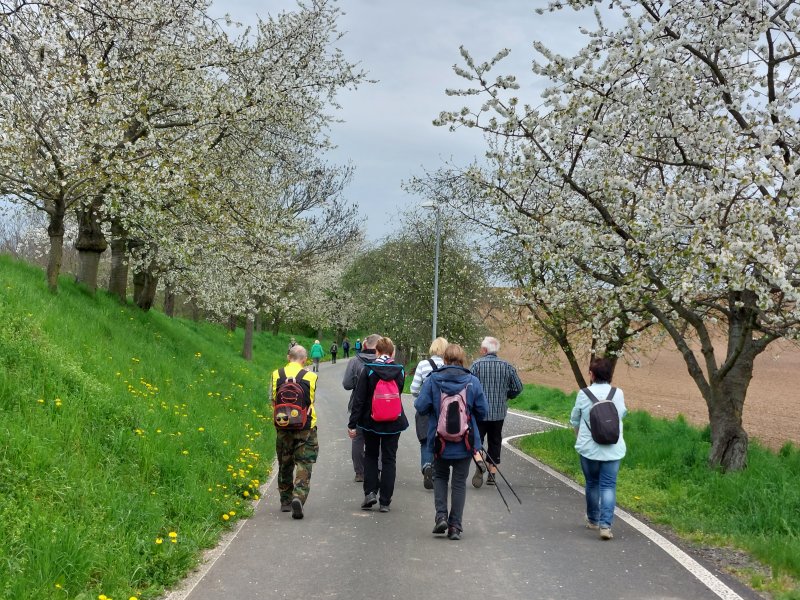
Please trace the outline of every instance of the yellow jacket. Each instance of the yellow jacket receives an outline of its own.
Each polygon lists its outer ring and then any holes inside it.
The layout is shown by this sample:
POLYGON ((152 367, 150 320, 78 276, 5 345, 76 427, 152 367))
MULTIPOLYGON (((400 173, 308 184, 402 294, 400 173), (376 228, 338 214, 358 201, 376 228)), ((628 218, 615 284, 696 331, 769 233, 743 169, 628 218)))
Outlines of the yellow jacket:
MULTIPOLYGON (((315 428, 317 419, 316 412, 314 407, 315 391, 317 380, 317 374, 308 370, 302 379, 309 383, 310 393, 309 402, 310 400, 310 406, 309 410, 311 418, 310 427, 315 428)), ((294 362, 289 362, 284 368, 287 377, 295 377, 304 367, 294 362)), ((277 383, 279 377, 279 369, 275 369, 272 374, 269 399, 271 405, 276 393, 277 383)))

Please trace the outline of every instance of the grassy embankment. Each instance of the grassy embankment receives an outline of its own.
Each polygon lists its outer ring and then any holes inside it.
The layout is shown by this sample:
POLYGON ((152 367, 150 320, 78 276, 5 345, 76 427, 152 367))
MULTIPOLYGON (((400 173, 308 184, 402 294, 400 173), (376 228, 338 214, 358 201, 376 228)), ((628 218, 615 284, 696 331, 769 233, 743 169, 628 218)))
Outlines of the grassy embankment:
POLYGON ((288 335, 256 334, 253 364, 241 359, 242 330, 230 334, 223 327, 166 318, 163 314, 124 306, 106 295, 88 296, 64 277, 58 296, 48 294, 42 272, 0 256, 0 575, 0 598, 41 599, 151 598, 178 580, 235 520, 248 514, 274 458, 274 433, 266 398, 267 373, 285 359, 288 335))
MULTIPOLYGON (((787 443, 777 454, 751 441, 748 454, 748 467, 744 472, 724 474, 708 468, 707 461, 710 445, 709 430, 689 426, 684 419, 669 420, 654 418, 643 411, 629 413, 624 422, 624 433, 628 451, 619 472, 617 498, 618 504, 655 522, 668 526, 685 538, 696 543, 722 547, 732 546, 746 551, 771 568, 771 578, 757 571, 737 573, 752 587, 774 593, 776 598, 800 600, 800 449, 787 443)), ((522 438, 521 449, 583 484, 583 477, 574 447, 574 433, 570 427, 522 438)), ((526 385, 523 394, 512 402, 513 407, 530 411, 566 424, 575 398, 556 389, 526 385)))

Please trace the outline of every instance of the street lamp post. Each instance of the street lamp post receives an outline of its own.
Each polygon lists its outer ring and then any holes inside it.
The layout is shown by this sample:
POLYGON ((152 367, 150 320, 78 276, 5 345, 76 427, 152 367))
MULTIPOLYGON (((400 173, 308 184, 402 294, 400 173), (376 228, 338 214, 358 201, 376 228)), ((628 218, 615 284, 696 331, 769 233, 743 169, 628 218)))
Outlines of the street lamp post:
POLYGON ((436 339, 437 335, 438 305, 439 264, 441 239, 441 212, 439 204, 429 200, 420 205, 424 208, 436 210, 435 243, 434 282, 433 299, 432 328, 432 341, 436 339))
POLYGON ((434 277, 433 313, 432 324, 432 341, 436 339, 437 335, 438 301, 439 269, 440 248, 441 228, 441 212, 438 206, 436 208, 436 239, 435 254, 434 277))

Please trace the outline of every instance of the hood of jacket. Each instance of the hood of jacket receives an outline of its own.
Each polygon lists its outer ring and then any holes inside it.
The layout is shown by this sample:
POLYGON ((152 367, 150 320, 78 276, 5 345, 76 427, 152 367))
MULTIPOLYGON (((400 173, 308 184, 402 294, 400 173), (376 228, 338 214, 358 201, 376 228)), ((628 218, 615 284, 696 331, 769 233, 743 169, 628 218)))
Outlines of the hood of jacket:
POLYGON ((375 373, 379 378, 386 381, 390 381, 396 379, 399 373, 403 372, 403 365, 396 363, 381 363, 369 362, 365 365, 365 369, 368 369, 375 373))
POLYGON ((465 387, 472 379, 472 373, 466 368, 455 365, 445 365, 432 373, 430 376, 441 390, 447 394, 455 394, 465 387))

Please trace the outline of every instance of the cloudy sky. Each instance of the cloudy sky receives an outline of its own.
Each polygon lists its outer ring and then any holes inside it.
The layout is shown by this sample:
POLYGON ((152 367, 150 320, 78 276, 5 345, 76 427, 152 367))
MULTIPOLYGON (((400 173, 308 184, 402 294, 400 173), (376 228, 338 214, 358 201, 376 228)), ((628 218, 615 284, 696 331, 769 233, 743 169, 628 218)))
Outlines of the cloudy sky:
MULTIPOLYGON (((446 97, 445 88, 461 87, 462 80, 453 73, 453 64, 462 64, 458 47, 464 45, 478 62, 490 59, 505 46, 512 52, 496 69, 496 73, 515 73, 523 86, 520 97, 535 104, 541 84, 529 73, 534 39, 565 54, 577 49, 583 40, 577 27, 590 23, 591 14, 579 15, 572 10, 536 15, 535 8, 546 6, 546 0, 338 0, 344 14, 338 23, 345 34, 339 45, 349 60, 359 62, 375 82, 339 96, 342 109, 338 115, 344 122, 333 127, 332 138, 338 146, 329 159, 336 163, 353 163, 356 172, 347 193, 365 215, 367 238, 374 241, 388 234, 399 213, 422 201, 401 190, 401 182, 451 160, 462 165, 483 154, 482 140, 477 130, 452 132, 431 125, 441 110, 460 108, 459 98, 446 97)), ((244 25, 295 6, 293 0, 214 0, 213 9, 218 16, 229 14, 244 25)))

